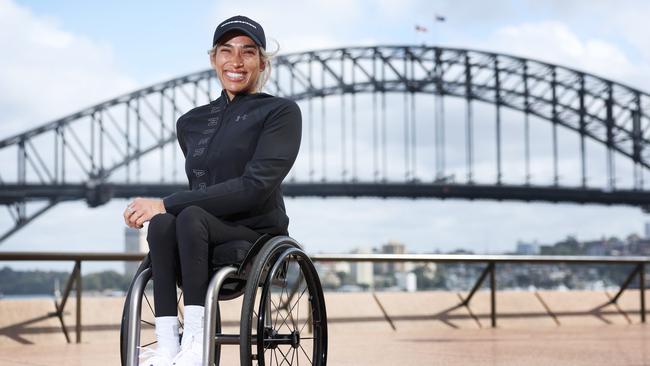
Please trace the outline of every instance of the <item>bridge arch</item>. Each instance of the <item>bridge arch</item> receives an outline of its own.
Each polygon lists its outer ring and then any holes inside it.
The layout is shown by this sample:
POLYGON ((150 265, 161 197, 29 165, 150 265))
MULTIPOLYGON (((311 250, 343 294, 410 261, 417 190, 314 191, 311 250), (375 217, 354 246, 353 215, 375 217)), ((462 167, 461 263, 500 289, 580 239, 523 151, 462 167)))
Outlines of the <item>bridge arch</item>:
MULTIPOLYGON (((421 93, 437 95, 436 104, 448 96, 464 99, 471 114, 473 101, 484 102, 496 106, 496 135, 500 137, 500 108, 510 109, 550 122, 553 127, 555 186, 534 186, 528 181, 520 186, 508 186, 501 182, 501 143, 497 142, 497 181, 491 184, 478 184, 469 177, 467 184, 453 184, 442 179, 424 185, 414 175, 401 182, 343 180, 343 182, 288 182, 286 192, 295 195, 323 195, 438 197, 537 200, 647 205, 650 201, 643 188, 643 171, 649 167, 648 136, 650 101, 648 94, 632 87, 574 69, 510 55, 464 49, 400 45, 387 45, 319 50, 280 55, 276 59, 268 88, 270 93, 300 101, 337 95, 368 93, 421 93), (582 186, 564 187, 558 184, 556 127, 574 130, 580 137, 582 186), (606 147, 609 187, 588 187, 587 182, 585 141, 594 141, 606 147), (627 157, 634 165, 633 190, 615 189, 614 153, 627 157)), ((66 200, 85 199, 92 207, 101 204, 113 197, 162 192, 180 188, 178 184, 159 182, 145 184, 134 190, 128 187, 139 181, 140 162, 148 156, 171 147, 161 161, 162 169, 174 147, 174 120, 189 107, 202 104, 210 100, 217 81, 212 70, 205 70, 162 82, 104 102, 0 141, 0 152, 19 157, 14 162, 15 173, 0 172, 0 203, 9 206, 15 223, 9 234, 59 202, 66 200), (44 201, 45 205, 29 215, 26 204, 30 201, 44 201), (121 170, 123 178, 115 178, 121 170)), ((436 141, 436 177, 444 179, 444 139, 436 141)), ((445 127, 443 119, 434 121, 437 130, 445 127)), ((468 164, 471 172, 472 152, 469 148, 468 164)))

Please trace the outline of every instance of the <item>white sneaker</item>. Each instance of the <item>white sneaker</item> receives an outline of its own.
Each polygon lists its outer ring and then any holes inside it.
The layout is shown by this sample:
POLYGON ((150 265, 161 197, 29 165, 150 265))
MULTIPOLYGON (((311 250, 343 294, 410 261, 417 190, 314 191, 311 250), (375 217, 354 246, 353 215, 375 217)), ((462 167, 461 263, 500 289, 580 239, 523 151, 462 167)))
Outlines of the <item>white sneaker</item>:
POLYGON ((189 339, 185 339, 184 336, 180 352, 175 356, 171 362, 171 365, 176 366, 202 366, 202 347, 203 349, 202 341, 202 337, 197 336, 188 334, 189 339))
POLYGON ((146 348, 140 353, 139 358, 142 360, 139 360, 139 366, 168 366, 172 365, 172 361, 171 357, 167 351, 154 349, 150 348, 146 348))
POLYGON ((185 308, 185 317, 184 315, 185 325, 180 347, 180 351, 172 360, 172 366, 202 366, 204 319, 204 306, 188 305, 185 308))

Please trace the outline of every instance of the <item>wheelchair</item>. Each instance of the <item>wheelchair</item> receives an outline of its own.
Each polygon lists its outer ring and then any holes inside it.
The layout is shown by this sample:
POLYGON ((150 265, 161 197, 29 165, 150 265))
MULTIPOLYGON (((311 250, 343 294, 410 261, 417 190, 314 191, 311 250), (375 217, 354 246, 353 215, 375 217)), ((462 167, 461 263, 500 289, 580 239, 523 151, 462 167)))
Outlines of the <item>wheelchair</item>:
MULTIPOLYGON (((203 366, 219 365, 222 345, 239 345, 240 364, 245 366, 286 364, 293 365, 326 365, 327 355, 327 324, 326 309, 322 287, 313 263, 297 241, 287 236, 272 236, 265 234, 254 243, 243 240, 227 242, 214 247, 210 255, 211 278, 205 300, 205 308, 203 346, 203 366), (232 300, 243 295, 238 334, 223 334, 222 330, 219 301, 232 300)), ((126 366, 138 366, 139 349, 152 346, 155 342, 141 342, 141 336, 146 330, 151 334, 154 328, 151 285, 152 281, 150 257, 147 255, 140 265, 128 290, 122 316, 120 338, 121 365, 126 366)), ((181 297, 177 300, 180 306, 182 294, 182 283, 179 283, 181 297)), ((179 320, 182 333, 182 313, 179 311, 179 320)))

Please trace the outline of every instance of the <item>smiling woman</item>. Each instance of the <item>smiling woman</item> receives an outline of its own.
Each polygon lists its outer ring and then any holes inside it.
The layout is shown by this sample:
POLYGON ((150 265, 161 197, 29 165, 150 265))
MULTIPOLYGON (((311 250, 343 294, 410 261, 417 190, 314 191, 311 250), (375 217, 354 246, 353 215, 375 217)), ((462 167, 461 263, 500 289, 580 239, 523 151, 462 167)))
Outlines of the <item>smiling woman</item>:
POLYGON ((185 167, 190 189, 159 199, 136 198, 123 212, 126 225, 139 228, 149 220, 147 241, 149 245, 154 287, 156 350, 148 349, 141 354, 147 366, 172 365, 201 365, 202 354, 204 302, 209 280, 209 255, 216 246, 228 241, 243 239, 253 243, 264 234, 288 235, 288 221, 280 185, 293 165, 299 150, 301 135, 301 112, 295 102, 260 92, 271 68, 266 48, 266 39, 262 26, 248 17, 236 16, 223 21, 215 30, 210 55, 210 61, 222 85, 221 96, 210 103, 191 110, 177 120, 177 139, 186 159, 185 167), (182 282, 185 309, 182 342, 179 348, 179 335, 176 300, 177 277, 182 282))
POLYGON ((266 66, 262 59, 259 48, 249 36, 241 35, 236 31, 232 31, 222 37, 219 43, 215 46, 210 54, 211 63, 217 74, 222 86, 231 100, 237 94, 255 92, 257 88, 257 82, 266 66))

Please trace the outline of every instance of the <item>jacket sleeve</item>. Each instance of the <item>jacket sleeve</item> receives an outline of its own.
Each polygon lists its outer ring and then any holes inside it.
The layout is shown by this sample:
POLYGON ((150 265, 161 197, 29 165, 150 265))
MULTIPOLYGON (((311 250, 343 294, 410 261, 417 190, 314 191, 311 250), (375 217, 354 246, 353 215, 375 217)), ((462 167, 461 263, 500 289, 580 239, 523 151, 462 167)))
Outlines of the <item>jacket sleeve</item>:
POLYGON ((249 211, 266 200, 273 191, 278 187, 289 172, 298 154, 301 137, 301 112, 296 103, 290 102, 267 117, 260 135, 252 159, 246 164, 243 174, 239 177, 209 186, 204 190, 180 191, 165 197, 163 201, 167 212, 176 215, 185 208, 192 205, 198 206, 216 216, 220 216, 249 211))

